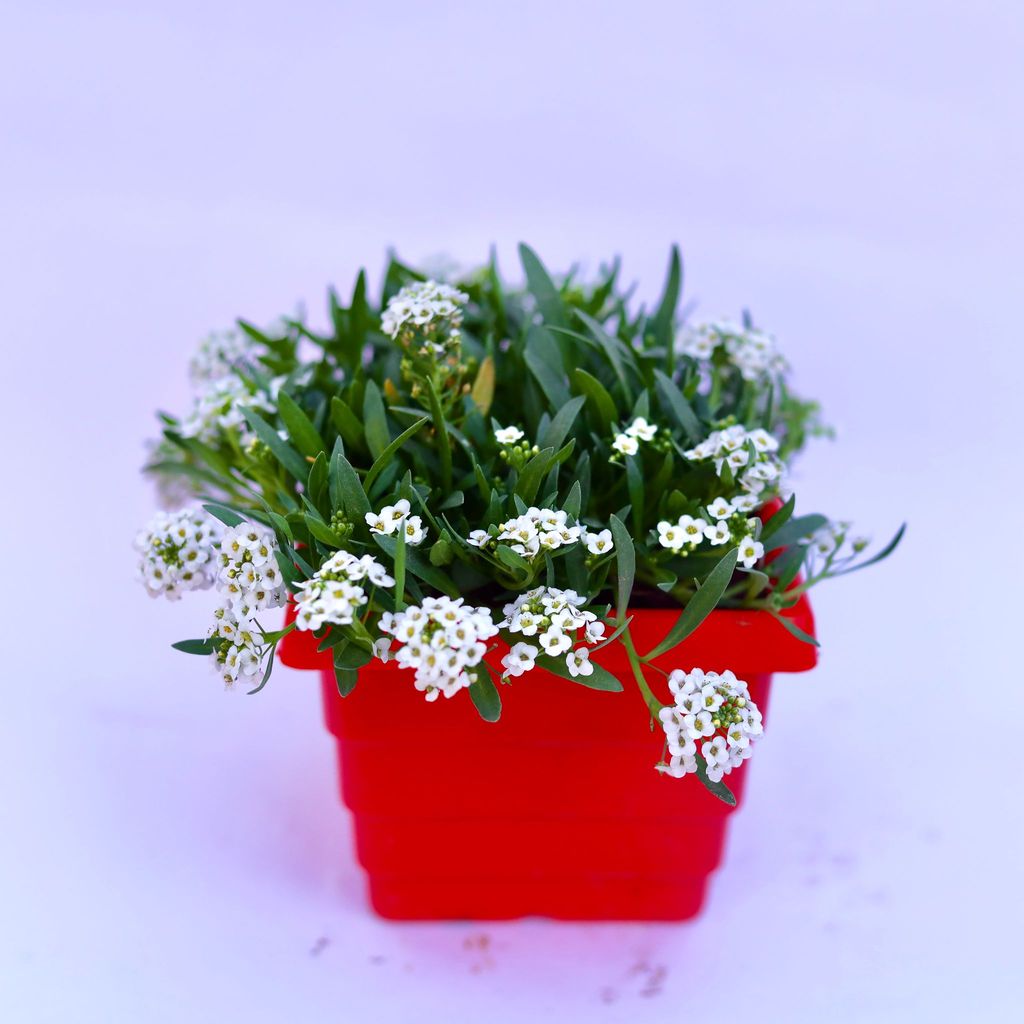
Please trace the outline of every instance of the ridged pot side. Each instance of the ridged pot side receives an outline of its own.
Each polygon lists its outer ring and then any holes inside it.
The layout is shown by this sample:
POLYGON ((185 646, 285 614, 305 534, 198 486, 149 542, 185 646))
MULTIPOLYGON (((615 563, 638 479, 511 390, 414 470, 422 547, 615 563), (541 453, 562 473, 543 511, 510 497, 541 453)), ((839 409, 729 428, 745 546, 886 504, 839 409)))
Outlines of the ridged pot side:
MULTIPOLYGON (((296 631, 282 641, 281 661, 297 668, 321 668, 326 725, 337 740, 341 795, 353 814, 358 857, 369 878, 371 902, 380 915, 394 919, 507 918, 534 914, 573 920, 681 920, 699 912, 708 877, 721 860, 728 808, 693 779, 673 780, 653 770, 663 754, 663 734, 650 728, 649 715, 632 680, 624 649, 617 641, 598 653, 601 664, 624 682, 623 692, 600 692, 536 669, 501 688, 504 709, 498 723, 483 722, 465 693, 428 703, 412 684, 412 672, 374 662, 362 669, 356 690, 344 699, 338 694, 328 656, 316 652, 316 639, 296 631)), ((715 611, 685 643, 656 661, 660 668, 731 669, 748 682, 754 701, 765 711, 773 671, 801 671, 814 666, 816 653, 763 611, 715 611)), ((679 613, 670 610, 641 609, 633 613, 632 634, 641 653, 657 644, 679 613)), ((805 599, 789 613, 800 628, 813 634, 813 618, 805 599)), ((726 778, 739 802, 749 761, 726 778)), ((663 677, 652 672, 650 681, 659 698, 669 700, 663 677)), ((503 651, 488 656, 497 668, 503 651)))

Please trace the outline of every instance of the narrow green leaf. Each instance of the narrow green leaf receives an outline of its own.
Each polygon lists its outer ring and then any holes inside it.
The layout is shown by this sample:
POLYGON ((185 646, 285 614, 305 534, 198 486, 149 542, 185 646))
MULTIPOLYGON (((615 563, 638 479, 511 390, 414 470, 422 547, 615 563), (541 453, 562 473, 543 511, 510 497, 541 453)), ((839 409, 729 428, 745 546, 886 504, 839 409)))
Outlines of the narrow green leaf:
POLYGON ((772 535, 772 548, 784 548, 807 538, 826 525, 830 522, 826 516, 818 514, 810 514, 804 516, 794 517, 772 535))
POLYGON ((354 669, 346 668, 342 666, 334 665, 334 672, 337 691, 341 697, 347 697, 354 689, 358 680, 358 671, 354 669))
POLYGON ((336 507, 340 506, 353 522, 363 523, 366 513, 371 511, 370 504, 356 472, 339 448, 336 448, 331 458, 329 469, 329 480, 332 500, 332 504, 336 507))
POLYGON ((476 668, 476 681, 469 686, 469 694, 482 719, 488 722, 495 722, 499 720, 501 712, 501 699, 490 672, 489 667, 482 661, 476 668))
POLYGON ((404 519, 399 525, 396 535, 396 540, 394 552, 394 593, 395 611, 401 611, 404 607, 405 581, 406 570, 407 538, 404 519))
POLYGON ((895 549, 902 539, 906 530, 906 523, 904 523, 886 546, 879 552, 867 560, 835 573, 830 574, 835 576, 846 575, 877 563, 889 556, 895 549))
POLYGON ((277 397, 278 411, 291 440, 301 454, 314 458, 325 449, 324 441, 307 415, 286 392, 280 391, 277 397))
POLYGON ((674 341, 673 332, 674 319, 680 296, 682 283, 682 267, 678 246, 672 245, 668 274, 662 298, 651 325, 655 341, 670 350, 674 341))
POLYGON ((697 763, 697 775, 703 785, 710 793, 729 806, 736 806, 737 802, 736 797, 723 781, 714 782, 708 777, 706 762, 702 754, 698 753, 696 757, 697 763))
POLYGON ((241 410, 246 420, 259 439, 267 446, 278 461, 298 482, 305 483, 308 476, 309 465, 299 453, 280 437, 276 430, 251 409, 244 406, 241 410))
POLYGON ((260 692, 267 684, 271 676, 276 660, 275 656, 277 644, 275 642, 271 647, 266 657, 266 668, 263 677, 257 686, 248 691, 248 695, 254 695, 260 692))
POLYGON ((557 413, 548 426, 542 433, 538 443, 540 448, 559 448, 565 440, 586 400, 585 396, 578 396, 571 399, 559 409, 557 413))
POLYGON ((760 536, 762 542, 772 537, 791 519, 795 506, 795 493, 764 523, 760 536))
POLYGON ((612 424, 618 419, 618 413, 616 405, 610 394, 601 382, 585 370, 577 368, 572 372, 572 379, 574 387, 583 393, 593 406, 602 425, 604 432, 610 433, 612 424))
POLYGON ((171 645, 173 649, 189 654, 207 656, 214 653, 219 646, 220 642, 219 638, 210 638, 208 639, 189 639, 177 642, 171 645))
POLYGON ((810 634, 798 627, 790 617, 771 611, 770 614, 787 629, 788 632, 800 641, 810 644, 816 647, 820 646, 819 642, 810 634))
POLYGON ((519 244, 519 253, 526 277, 528 289, 537 301, 537 305, 546 323, 557 326, 567 326, 568 321, 564 301, 546 269, 534 251, 527 245, 519 244))
POLYGON ((574 519, 578 519, 580 514, 581 504, 581 486, 578 479, 573 481, 566 499, 562 506, 562 510, 574 519))
POLYGON ((738 548, 734 548, 725 554, 715 567, 708 575, 687 604, 662 642, 650 651, 642 660, 650 661, 672 649, 694 632, 718 603, 732 579, 738 556, 738 548))
POLYGON ((429 421, 427 417, 422 417, 391 441, 379 454, 368 472, 364 481, 364 491, 369 492, 373 484, 380 474, 388 465, 400 448, 424 426, 429 421))
POLYGON ((629 600, 632 592, 636 566, 636 558, 633 540, 629 531, 617 515, 611 514, 609 522, 615 547, 617 569, 616 573, 617 619, 620 623, 626 621, 629 600))
MULTIPOLYGON (((458 590, 448 574, 432 566, 429 561, 423 558, 413 549, 406 547, 406 570, 436 590, 454 598, 459 596, 458 590)), ((397 546, 396 537, 373 534, 373 538, 377 545, 389 555, 394 562, 397 546)))
POLYGON ((365 388, 363 404, 364 430, 367 444, 374 458, 378 459, 390 444, 390 434, 387 424, 385 405, 379 387, 372 379, 367 379, 365 388))
POLYGON ((537 381, 552 408, 559 409, 570 401, 571 397, 566 382, 566 375, 562 358, 557 345, 550 332, 535 324, 528 331, 524 356, 528 369, 537 381))
POLYGON ((359 419, 348 405, 338 395, 331 398, 330 410, 331 420, 339 434, 347 445, 354 448, 362 448, 364 443, 363 427, 359 419))
POLYGON ((607 670, 595 662, 591 662, 594 671, 589 675, 581 675, 573 676, 570 672, 564 658, 554 658, 544 653, 535 658, 537 667, 563 678, 592 689, 610 692, 618 692, 623 690, 623 686, 620 680, 607 670))
POLYGON ((244 517, 228 507, 218 503, 208 503, 202 505, 203 509, 220 521, 229 527, 234 527, 245 521, 244 517))
POLYGON ((666 411, 670 413, 683 431, 692 442, 697 443, 703 438, 703 430, 700 421, 676 384, 661 370, 655 369, 654 373, 657 390, 666 411))

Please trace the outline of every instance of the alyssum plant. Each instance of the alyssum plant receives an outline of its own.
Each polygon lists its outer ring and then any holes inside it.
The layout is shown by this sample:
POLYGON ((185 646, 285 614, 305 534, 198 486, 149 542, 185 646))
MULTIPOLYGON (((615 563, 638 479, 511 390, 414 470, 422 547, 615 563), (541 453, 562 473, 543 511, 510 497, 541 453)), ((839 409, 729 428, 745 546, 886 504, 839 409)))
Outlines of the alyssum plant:
POLYGON ((209 657, 228 686, 267 684, 277 642, 292 629, 311 631, 333 655, 338 691, 347 696, 370 659, 395 660, 425 696, 471 700, 487 722, 500 717, 502 684, 527 685, 537 667, 596 690, 621 690, 623 684, 600 665, 602 647, 619 639, 650 714, 666 736, 662 771, 677 777, 692 773, 724 800, 731 797, 721 778, 747 758, 762 729, 760 713, 736 675, 681 664, 667 676, 674 703, 663 707, 644 678, 657 659, 684 641, 716 606, 763 609, 812 644, 783 614, 812 586, 886 557, 901 534, 871 558, 860 557, 867 543, 819 514, 796 516, 784 482, 787 464, 809 436, 822 431, 816 405, 794 395, 773 338, 749 322, 679 323, 681 267, 674 249, 663 296, 654 311, 632 308, 612 266, 593 284, 551 276, 531 249, 520 247, 526 288, 509 288, 491 264, 450 284, 438 283, 393 260, 387 269, 380 304, 371 303, 362 272, 347 307, 330 294, 331 331, 322 335, 295 318, 263 331, 241 320, 236 331, 208 338, 191 363, 195 405, 184 418, 163 415, 164 434, 147 469, 194 499, 158 515, 137 538, 140 576, 150 594, 176 598, 184 591, 215 587, 223 598, 204 637, 173 645, 209 657), (630 632, 631 607, 678 605, 676 623, 653 650, 638 652, 630 632), (283 629, 268 628, 264 613, 293 599, 295 618, 283 629))

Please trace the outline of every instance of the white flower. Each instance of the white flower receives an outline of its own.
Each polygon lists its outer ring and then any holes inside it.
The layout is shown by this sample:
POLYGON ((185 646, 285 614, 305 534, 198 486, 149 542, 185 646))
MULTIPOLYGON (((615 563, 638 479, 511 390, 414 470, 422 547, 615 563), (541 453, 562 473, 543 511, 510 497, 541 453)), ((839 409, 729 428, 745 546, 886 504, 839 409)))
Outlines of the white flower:
POLYGON ((348 625, 353 622, 357 611, 368 603, 369 598, 361 584, 362 580, 369 580, 373 585, 388 588, 396 582, 372 556, 366 555, 358 558, 342 549, 334 553, 311 578, 300 585, 295 595, 297 629, 316 631, 326 624, 348 625))
POLYGON ((651 424, 643 417, 637 417, 633 421, 626 429, 625 434, 630 437, 645 441, 650 441, 655 437, 658 429, 655 425, 651 424))
POLYGON ((593 554, 606 554, 614 549, 611 531, 609 529, 605 529, 598 532, 587 531, 584 540, 588 551, 593 554))
POLYGON ((392 506, 384 506, 379 513, 366 512, 364 518, 366 523, 369 527, 371 533, 382 535, 390 535, 396 532, 400 523, 409 515, 411 505, 407 499, 400 499, 392 506))
POLYGON ((675 778, 697 772, 699 760, 704 762, 710 781, 719 781, 750 756, 752 745, 764 731, 760 712, 750 699, 747 685, 728 670, 720 674, 694 669, 688 673, 677 669, 669 673, 669 686, 674 696, 674 704, 661 709, 659 716, 671 761, 657 766, 658 770, 675 778), (698 755, 696 742, 704 738, 698 755), (698 705, 705 710, 693 711, 698 705))
POLYGON ((775 339, 770 335, 757 329, 722 320, 692 326, 685 329, 676 339, 676 350, 707 364, 717 352, 723 353, 736 368, 744 379, 753 381, 772 373, 780 373, 785 370, 785 363, 777 349, 775 339))
POLYGON ((442 693, 448 699, 477 680, 477 668, 487 650, 486 642, 499 632, 487 608, 466 606, 462 598, 453 599, 443 596, 424 598, 422 606, 410 605, 403 611, 381 619, 378 629, 394 636, 402 645, 395 655, 395 660, 400 667, 414 669, 416 689, 424 692, 428 701, 436 700, 442 693))
POLYGON ((779 442, 767 431, 761 428, 758 428, 748 434, 748 438, 760 452, 775 453, 779 448, 779 442))
POLYGON ((421 334, 431 337, 450 337, 455 334, 462 321, 461 304, 468 301, 468 296, 452 286, 428 280, 407 285, 390 299, 381 319, 382 332, 396 341, 400 336, 421 334))
POLYGON ((603 640, 606 628, 605 623, 595 620, 585 624, 584 630, 586 642, 593 645, 598 643, 603 640))
POLYGON ((735 496, 732 501, 735 511, 740 512, 747 512, 755 510, 758 506, 760 502, 756 495, 747 493, 735 496))
POLYGON ((408 516, 404 521, 402 528, 405 534, 405 541, 408 546, 418 546, 424 540, 426 533, 420 516, 408 516))
POLYGON ((708 525, 704 519, 700 518, 695 518, 688 515, 682 515, 678 521, 678 527, 685 539, 686 543, 697 545, 703 540, 705 531, 708 525))
POLYGON ((524 431, 514 426, 507 427, 495 430, 494 435, 496 439, 500 444, 505 445, 514 444, 525 437, 524 431))
POLYGON ((674 524, 667 521, 660 521, 657 525, 659 544, 664 547, 676 552, 680 551, 685 545, 687 541, 685 536, 678 524, 674 524))
POLYGON ((759 559, 763 557, 764 553, 764 548, 762 544, 754 539, 751 535, 740 541, 738 559, 745 568, 752 568, 759 559))
POLYGON ((615 436, 612 446, 616 451, 624 455, 636 455, 639 449, 639 443, 636 438, 620 433, 615 436))
POLYGON ((373 642, 373 655, 383 663, 387 663, 391 660, 390 650, 392 641, 386 637, 381 637, 373 642))
POLYGON ((570 675, 574 677, 583 676, 590 676, 594 670, 594 666, 590 661, 590 651, 585 647, 570 651, 566 655, 566 664, 570 675))
POLYGON ((556 657, 570 648, 572 644, 571 638, 563 632, 559 625, 553 624, 539 637, 539 644, 549 656, 556 657))
POLYGON ((151 597, 163 596, 172 600, 178 599, 182 592, 212 587, 216 573, 216 556, 223 529, 220 523, 198 506, 191 506, 172 512, 158 512, 135 538, 134 546, 140 557, 137 567, 138 577, 151 597))
POLYGON ((537 647, 524 642, 518 642, 510 648, 509 654, 502 659, 502 664, 505 670, 505 675, 512 677, 519 676, 535 668, 535 660, 540 651, 537 647))
POLYGON ((731 532, 726 522, 719 521, 706 527, 704 531, 704 536, 712 545, 717 546, 728 542, 731 538, 731 532))
POLYGON ((287 593, 277 562, 277 545, 273 532, 261 524, 244 522, 223 532, 218 558, 219 568, 216 587, 239 607, 244 606, 254 611, 283 606, 287 593))
POLYGON ((723 497, 718 497, 707 506, 708 513, 716 520, 721 520, 729 518, 732 514, 734 510, 734 505, 723 497))
POLYGON ((478 547, 484 547, 490 542, 490 535, 487 530, 478 529, 470 532, 467 538, 467 542, 471 545, 478 547))
POLYGON ((214 621, 207 633, 208 638, 214 641, 215 649, 211 656, 212 667, 222 678, 227 688, 232 689, 239 679, 250 679, 258 673, 269 650, 263 641, 262 634, 252 621, 245 616, 239 617, 235 602, 226 602, 214 611, 214 621))
MULTIPOLYGON (((580 538, 581 528, 575 524, 569 524, 565 511, 531 506, 524 514, 499 524, 498 541, 509 541, 513 551, 528 559, 536 558, 542 551, 548 551, 577 542, 580 538)), ((473 531, 482 541, 486 535, 484 531, 473 531)))

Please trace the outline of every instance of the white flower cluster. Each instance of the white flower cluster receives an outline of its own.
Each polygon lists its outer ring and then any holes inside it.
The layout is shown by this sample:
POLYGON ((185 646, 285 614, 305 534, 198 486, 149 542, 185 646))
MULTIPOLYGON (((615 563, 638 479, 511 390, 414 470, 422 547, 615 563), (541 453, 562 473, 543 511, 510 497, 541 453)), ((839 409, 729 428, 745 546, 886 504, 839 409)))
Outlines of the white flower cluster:
POLYGON ((741 513, 751 510, 758 500, 752 495, 738 495, 731 501, 720 496, 706 506, 710 520, 685 514, 674 523, 664 519, 657 524, 659 544, 675 553, 684 552, 690 554, 706 541, 712 546, 719 546, 735 541, 739 546, 739 561, 745 568, 752 568, 764 554, 763 545, 754 538, 753 531, 758 527, 758 519, 746 519, 741 513))
POLYGON ((184 591, 207 589, 213 584, 216 572, 215 552, 221 538, 221 524, 200 508, 193 505, 174 512, 158 512, 136 538, 133 546, 139 554, 138 575, 151 597, 163 596, 176 601, 184 591))
MULTIPOLYGON (((512 550, 528 560, 539 557, 544 551, 552 551, 564 546, 579 542, 583 536, 584 528, 571 522, 567 513, 560 510, 531 506, 523 514, 498 524, 497 541, 509 541, 512 550)), ((473 530, 467 539, 472 546, 485 547, 492 541, 491 535, 485 530, 473 530)))
POLYGON ((515 643, 502 661, 505 677, 519 676, 535 668, 535 660, 542 651, 555 659, 564 655, 568 670, 572 676, 590 676, 593 672, 593 665, 589 660, 590 653, 586 646, 576 647, 579 631, 583 629, 583 644, 595 645, 603 639, 605 626, 594 613, 582 608, 587 599, 574 591, 540 587, 523 594, 503 609, 505 617, 499 626, 514 634, 536 638, 536 644, 523 641, 515 643))
POLYGON ((419 516, 410 515, 411 507, 408 499, 400 499, 392 506, 384 506, 379 513, 366 513, 364 519, 371 533, 389 537, 401 528, 405 535, 405 543, 410 546, 418 546, 425 539, 426 531, 419 516))
POLYGON ((767 488, 776 489, 780 486, 783 466, 776 453, 780 443, 767 431, 761 428, 749 431, 740 424, 713 431, 706 439, 684 453, 686 458, 692 461, 713 460, 717 473, 721 475, 725 466, 729 468, 742 489, 750 494, 759 495, 767 488))
MULTIPOLYGON (((424 598, 422 605, 410 605, 403 612, 383 614, 379 626, 381 633, 391 636, 402 645, 394 657, 400 667, 414 669, 416 689, 424 692, 428 701, 436 700, 442 693, 447 699, 476 681, 476 669, 487 651, 486 641, 495 636, 498 630, 487 608, 467 606, 462 598, 454 599, 443 597, 424 598)), ((377 644, 378 656, 387 659, 387 644, 377 644)))
POLYGON ((715 321, 687 327, 677 338, 677 351, 700 360, 710 361, 717 352, 724 352, 729 362, 735 365, 745 380, 754 381, 769 373, 780 373, 786 369, 786 362, 778 352, 774 337, 762 331, 725 321, 715 321))
POLYGON ((272 413, 276 410, 271 400, 276 398, 282 379, 274 378, 270 395, 251 390, 245 382, 234 374, 228 374, 207 383, 194 399, 192 409, 181 425, 181 434, 186 437, 194 437, 206 443, 217 443, 223 432, 232 429, 238 431, 243 446, 250 444, 255 438, 242 413, 242 408, 249 408, 260 413, 272 413))
POLYGON ((457 343, 462 317, 460 305, 468 300, 468 296, 463 292, 449 285, 430 280, 407 285, 391 298, 382 316, 381 325, 382 331, 394 340, 400 340, 400 336, 417 334, 430 337, 434 354, 441 355, 445 350, 444 340, 450 345, 457 343))
POLYGON ((387 588, 394 586, 395 581, 375 558, 367 554, 359 558, 340 549, 334 553, 310 579, 301 584, 295 596, 297 629, 317 631, 323 624, 347 625, 352 623, 356 610, 368 604, 368 597, 361 583, 367 579, 372 585, 387 588))
POLYGON ((650 424, 644 417, 638 417, 621 433, 616 434, 612 444, 613 449, 617 452, 624 455, 634 455, 638 453, 641 441, 652 441, 657 433, 657 426, 650 424))
POLYGON ((212 332, 200 342, 189 363, 189 376, 193 386, 200 387, 229 375, 239 366, 255 358, 255 347, 249 336, 237 331, 230 330, 212 332))
POLYGON ((717 783, 752 754, 751 745, 763 734, 762 715, 749 696, 747 685, 728 670, 720 674, 695 668, 690 674, 677 669, 669 674, 669 686, 674 695, 674 705, 662 708, 659 715, 666 737, 670 763, 657 765, 659 771, 677 778, 697 771, 697 742, 701 740, 700 753, 706 763, 708 778, 717 783))
POLYGON ((220 639, 219 647, 211 656, 216 669, 229 687, 240 677, 249 677, 255 675, 268 651, 261 639, 263 632, 255 620, 256 613, 264 609, 280 607, 286 602, 287 592, 276 557, 277 547, 273 532, 261 524, 243 523, 224 530, 220 545, 217 587, 225 599, 215 613, 215 620, 208 633, 208 637, 220 639))

